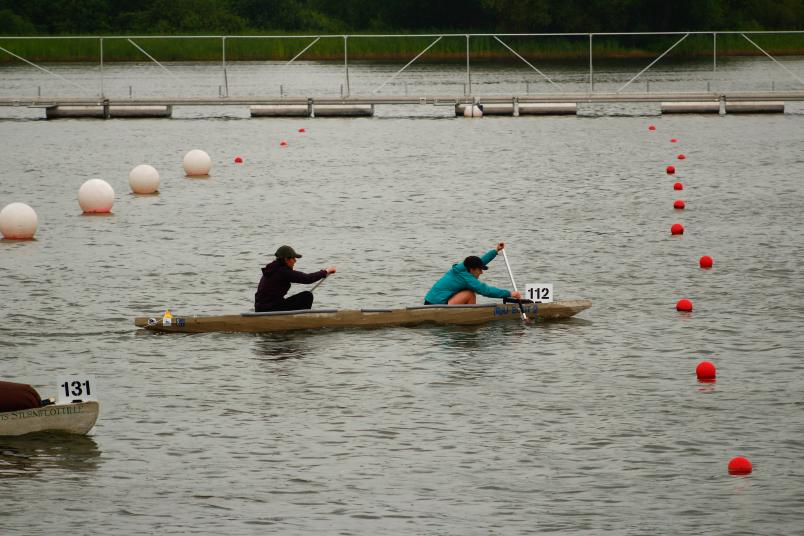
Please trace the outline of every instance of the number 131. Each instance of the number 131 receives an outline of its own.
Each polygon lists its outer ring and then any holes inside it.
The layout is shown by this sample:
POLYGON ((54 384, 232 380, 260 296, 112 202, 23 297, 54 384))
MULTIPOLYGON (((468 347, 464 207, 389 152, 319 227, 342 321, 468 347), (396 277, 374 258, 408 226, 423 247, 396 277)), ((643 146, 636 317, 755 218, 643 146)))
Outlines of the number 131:
POLYGON ((75 381, 67 382, 62 383, 60 386, 64 391, 65 396, 68 397, 72 396, 76 397, 84 395, 91 396, 90 384, 89 380, 81 382, 76 380, 75 381))

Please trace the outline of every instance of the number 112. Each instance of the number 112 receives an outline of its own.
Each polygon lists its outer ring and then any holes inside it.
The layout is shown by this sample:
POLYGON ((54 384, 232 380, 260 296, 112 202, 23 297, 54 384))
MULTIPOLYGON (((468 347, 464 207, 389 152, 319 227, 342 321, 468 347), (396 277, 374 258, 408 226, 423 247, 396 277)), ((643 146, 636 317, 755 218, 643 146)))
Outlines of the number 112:
POLYGON ((534 288, 532 287, 527 289, 528 293, 528 299, 533 301, 550 300, 550 289, 545 287, 543 289, 542 287, 534 288))

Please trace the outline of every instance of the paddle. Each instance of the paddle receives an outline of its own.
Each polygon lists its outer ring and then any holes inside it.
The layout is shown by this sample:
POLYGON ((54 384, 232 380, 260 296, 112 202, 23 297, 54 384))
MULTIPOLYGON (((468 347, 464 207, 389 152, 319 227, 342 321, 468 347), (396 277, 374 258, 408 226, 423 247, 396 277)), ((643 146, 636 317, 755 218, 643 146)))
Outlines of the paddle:
MULTIPOLYGON (((504 258, 508 271, 514 291, 518 292, 518 291, 510 266, 505 249, 502 249, 502 251, 504 258)), ((527 323, 528 319, 523 309, 521 299, 517 300, 517 302, 522 316, 523 322, 527 323)))
POLYGON ((314 291, 317 288, 327 279, 333 274, 328 274, 328 276, 318 281, 310 290, 310 292, 314 291))

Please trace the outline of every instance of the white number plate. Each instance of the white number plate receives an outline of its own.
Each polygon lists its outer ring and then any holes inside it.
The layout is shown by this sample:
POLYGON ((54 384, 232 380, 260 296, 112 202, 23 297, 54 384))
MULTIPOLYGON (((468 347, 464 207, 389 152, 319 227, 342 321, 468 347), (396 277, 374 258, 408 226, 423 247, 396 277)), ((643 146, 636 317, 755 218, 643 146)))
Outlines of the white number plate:
POLYGON ((553 302, 553 283, 548 284, 528 284, 526 287, 525 293, 523 293, 523 299, 527 299, 531 300, 535 303, 549 303, 553 302))
POLYGON ((57 403, 62 404, 66 404, 70 403, 74 400, 88 401, 89 400, 97 400, 96 396, 95 381, 93 376, 82 375, 80 376, 72 376, 62 377, 57 380, 57 403))

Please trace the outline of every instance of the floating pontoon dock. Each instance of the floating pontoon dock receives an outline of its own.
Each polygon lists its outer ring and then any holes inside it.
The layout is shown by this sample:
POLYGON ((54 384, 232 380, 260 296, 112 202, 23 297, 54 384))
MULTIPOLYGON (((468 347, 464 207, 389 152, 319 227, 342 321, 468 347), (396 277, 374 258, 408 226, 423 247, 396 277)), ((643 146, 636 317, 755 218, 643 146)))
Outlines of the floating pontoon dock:
POLYGON ((178 97, 103 99, 80 97, 47 98, 41 97, 0 97, 0 106, 46 108, 48 118, 73 117, 111 118, 136 117, 170 117, 173 109, 177 107, 229 106, 247 108, 251 117, 369 117, 374 115, 375 107, 401 105, 454 106, 456 115, 463 116, 464 106, 482 103, 485 115, 527 116, 536 115, 576 115, 579 104, 629 103, 654 103, 663 114, 678 113, 784 113, 786 101, 804 101, 804 91, 769 92, 743 92, 721 93, 706 92, 672 93, 577 93, 499 96, 367 96, 333 97, 178 97))

